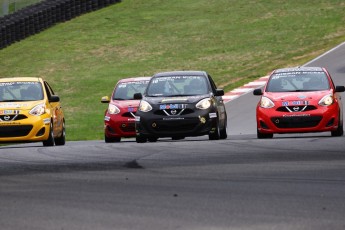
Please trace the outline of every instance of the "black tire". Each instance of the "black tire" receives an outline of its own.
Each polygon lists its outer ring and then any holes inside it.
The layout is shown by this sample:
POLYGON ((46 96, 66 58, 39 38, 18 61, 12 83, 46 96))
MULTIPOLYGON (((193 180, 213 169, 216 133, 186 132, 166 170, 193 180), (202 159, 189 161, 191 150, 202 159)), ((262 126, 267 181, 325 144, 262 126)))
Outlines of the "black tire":
POLYGON ((157 142, 158 138, 156 137, 149 137, 146 139, 150 142, 157 142))
POLYGON ((223 128, 224 129, 220 130, 220 139, 226 139, 227 137, 227 124, 225 123, 223 128))
POLYGON ((147 138, 142 136, 136 136, 136 142, 139 143, 143 143, 147 142, 147 138))
POLYGON ((267 133, 260 133, 258 129, 257 131, 257 138, 260 139, 266 139, 273 138, 273 133, 265 134, 267 133))
POLYGON ((219 127, 219 123, 218 120, 214 131, 215 132, 210 132, 209 135, 209 140, 219 140, 220 138, 220 134, 221 136, 219 127))
POLYGON ((344 132, 343 125, 343 123, 339 121, 339 124, 337 130, 333 131, 331 131, 331 136, 334 137, 343 136, 344 132))
POLYGON ((55 142, 53 132, 53 125, 51 120, 49 132, 49 136, 47 140, 43 141, 43 146, 54 146, 55 144, 55 142))
POLYGON ((104 137, 105 143, 111 143, 120 142, 121 141, 121 137, 107 137, 105 134, 104 137))
POLYGON ((61 136, 57 138, 55 138, 55 145, 65 145, 65 122, 63 122, 63 123, 62 127, 63 125, 61 136))

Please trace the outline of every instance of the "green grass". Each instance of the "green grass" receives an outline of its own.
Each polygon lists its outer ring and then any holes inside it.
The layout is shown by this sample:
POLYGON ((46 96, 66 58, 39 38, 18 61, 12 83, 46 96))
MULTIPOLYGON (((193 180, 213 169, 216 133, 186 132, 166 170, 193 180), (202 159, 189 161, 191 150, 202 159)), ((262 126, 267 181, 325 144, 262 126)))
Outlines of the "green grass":
POLYGON ((134 76, 148 76, 160 71, 181 70, 204 70, 210 73, 218 85, 227 91, 242 84, 265 75, 275 68, 301 65, 345 40, 345 3, 340 0, 316 0, 312 1, 290 0, 263 0, 259 1, 245 0, 181 0, 177 1, 165 0, 123 0, 122 2, 58 25, 0 51, 0 77, 19 76, 37 76, 45 78, 61 97, 66 116, 67 140, 103 139, 103 115, 106 105, 100 103, 100 98, 111 93, 115 83, 122 78, 134 76))

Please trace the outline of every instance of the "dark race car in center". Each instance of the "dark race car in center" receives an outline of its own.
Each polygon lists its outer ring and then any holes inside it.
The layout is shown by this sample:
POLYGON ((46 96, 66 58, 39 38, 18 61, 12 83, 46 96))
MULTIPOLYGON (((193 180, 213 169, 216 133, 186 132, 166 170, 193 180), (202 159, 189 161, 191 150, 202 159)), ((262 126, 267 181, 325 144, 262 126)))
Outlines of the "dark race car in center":
POLYGON ((162 137, 170 137, 173 139, 182 139, 189 136, 197 136, 208 135, 210 140, 224 139, 227 138, 227 116, 225 107, 222 98, 224 91, 217 88, 214 82, 209 74, 203 71, 176 71, 172 72, 163 72, 154 75, 151 79, 144 94, 138 93, 133 97, 141 100, 136 116, 136 142, 141 143, 148 141, 153 142, 162 137))

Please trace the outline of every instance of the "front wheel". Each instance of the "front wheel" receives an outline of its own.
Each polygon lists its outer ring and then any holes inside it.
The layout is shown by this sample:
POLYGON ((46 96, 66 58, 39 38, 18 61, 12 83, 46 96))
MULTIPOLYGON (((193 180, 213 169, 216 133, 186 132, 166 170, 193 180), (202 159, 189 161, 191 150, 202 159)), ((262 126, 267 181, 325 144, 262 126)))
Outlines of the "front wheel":
POLYGON ((56 138, 55 139, 55 144, 58 145, 65 145, 65 123, 64 121, 62 125, 62 129, 61 136, 56 138))
POLYGON ((47 140, 43 141, 43 146, 54 146, 55 142, 53 132, 53 125, 51 121, 50 125, 49 136, 47 140))
POLYGON ((344 131, 343 128, 343 123, 339 121, 339 123, 338 127, 335 131, 331 131, 331 135, 332 137, 343 136, 344 131))
POLYGON ((105 134, 104 137, 105 143, 109 143, 120 142, 121 141, 121 137, 107 137, 105 134))
POLYGON ((264 133, 260 133, 258 129, 257 132, 257 138, 260 139, 264 139, 273 138, 273 133, 267 133, 269 134, 264 133))
POLYGON ((219 122, 217 120, 217 123, 213 131, 209 133, 209 140, 219 140, 221 135, 219 126, 219 122))
POLYGON ((150 142, 157 142, 158 138, 156 137, 149 137, 146 139, 150 142))
POLYGON ((143 143, 147 142, 147 138, 142 136, 136 136, 136 142, 139 143, 143 143))
POLYGON ((227 137, 227 124, 225 123, 223 128, 224 129, 220 130, 220 139, 226 139, 227 137))

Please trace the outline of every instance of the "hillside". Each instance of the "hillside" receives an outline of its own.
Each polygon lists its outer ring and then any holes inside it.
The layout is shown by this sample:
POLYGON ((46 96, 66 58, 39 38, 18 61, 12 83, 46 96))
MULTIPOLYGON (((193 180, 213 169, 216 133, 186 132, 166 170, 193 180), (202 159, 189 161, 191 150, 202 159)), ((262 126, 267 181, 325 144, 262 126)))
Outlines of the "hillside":
POLYGON ((66 116, 67 140, 103 139, 103 115, 106 105, 100 103, 100 97, 110 94, 118 79, 133 76, 149 76, 159 71, 188 69, 209 71, 218 85, 229 90, 266 74, 275 68, 299 65, 303 64, 345 40, 345 3, 339 0, 321 1, 323 0, 307 1, 294 0, 288 1, 257 1, 245 0, 241 1, 213 0, 181 0, 177 1, 163 0, 123 0, 122 2, 57 25, 39 34, 0 50, 0 77, 21 76, 36 76, 45 78, 61 98, 66 116))

